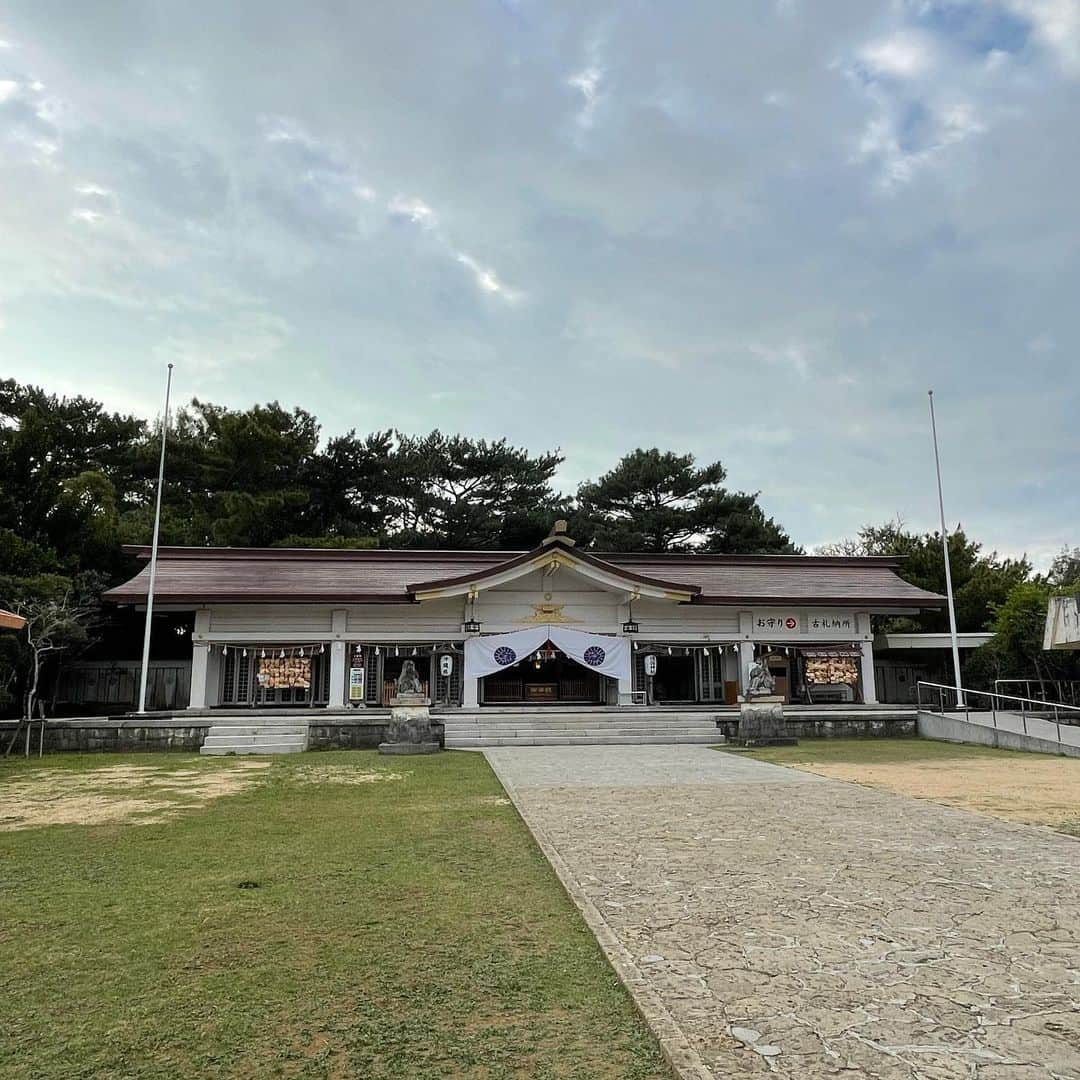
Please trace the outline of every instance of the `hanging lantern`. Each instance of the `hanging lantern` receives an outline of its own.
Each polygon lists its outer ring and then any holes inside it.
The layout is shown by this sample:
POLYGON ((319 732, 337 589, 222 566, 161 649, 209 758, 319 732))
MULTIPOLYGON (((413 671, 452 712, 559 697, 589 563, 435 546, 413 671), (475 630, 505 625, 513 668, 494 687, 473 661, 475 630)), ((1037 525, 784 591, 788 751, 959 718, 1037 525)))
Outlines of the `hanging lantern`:
POLYGON ((325 647, 324 643, 320 643, 319 648, 319 653, 322 654, 325 652, 325 647))
POLYGON ((267 654, 265 649, 264 647, 261 651, 260 656, 262 658, 266 658, 267 654))
POLYGON ((298 654, 301 659, 305 656, 305 651, 303 647, 301 647, 298 654))
POLYGON ((394 656, 397 657, 399 656, 399 650, 398 646, 395 645, 394 650, 394 656))
POLYGON ((669 645, 667 648, 668 656, 673 655, 673 648, 669 645))
POLYGON ((283 647, 280 651, 279 658, 285 658, 286 653, 285 652, 284 648, 283 647))
POLYGON ((474 618, 472 618, 463 622, 463 632, 467 634, 479 634, 481 630, 481 623, 474 618))
POLYGON ((246 658, 248 650, 246 646, 242 648, 241 655, 246 658))
POLYGON ((374 649, 374 655, 376 656, 380 655, 380 646, 375 644, 374 649))

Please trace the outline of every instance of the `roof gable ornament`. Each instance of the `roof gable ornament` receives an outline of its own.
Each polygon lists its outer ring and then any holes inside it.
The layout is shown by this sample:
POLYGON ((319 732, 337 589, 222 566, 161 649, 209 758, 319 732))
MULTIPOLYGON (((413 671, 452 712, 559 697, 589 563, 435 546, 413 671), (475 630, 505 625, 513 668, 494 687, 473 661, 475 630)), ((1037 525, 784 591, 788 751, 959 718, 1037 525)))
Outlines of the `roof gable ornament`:
POLYGON ((555 543, 561 544, 567 547, 571 547, 575 546, 576 542, 568 533, 568 522, 564 519, 557 519, 554 523, 550 533, 542 542, 542 546, 549 546, 555 543))

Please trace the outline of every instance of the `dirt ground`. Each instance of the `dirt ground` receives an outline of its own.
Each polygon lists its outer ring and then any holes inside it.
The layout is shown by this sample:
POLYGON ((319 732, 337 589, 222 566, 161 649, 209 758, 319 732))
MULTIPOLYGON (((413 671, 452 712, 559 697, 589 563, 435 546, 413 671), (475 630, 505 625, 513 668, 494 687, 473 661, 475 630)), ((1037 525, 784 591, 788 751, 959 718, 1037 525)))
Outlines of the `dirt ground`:
MULTIPOLYGON (((0 782, 0 832, 54 825, 154 824, 198 808, 219 797, 235 794, 266 778, 273 763, 265 760, 221 759, 213 761, 202 760, 187 767, 132 764, 103 765, 83 770, 44 767, 19 774, 0 782)), ((290 784, 363 784, 404 779, 407 774, 340 764, 292 765, 286 775, 290 784)))
POLYGON ((996 759, 976 758, 959 763, 952 760, 875 763, 865 762, 791 762, 792 767, 827 777, 843 780, 1010 820, 1051 826, 1059 830, 1080 835, 1080 760, 1034 755, 1008 755, 996 759))
POLYGON ((211 800, 241 791, 255 782, 271 763, 263 761, 239 761, 226 764, 199 765, 188 768, 166 768, 149 765, 108 765, 83 771, 43 768, 8 779, 0 787, 0 832, 52 825, 136 823, 149 824, 163 821, 182 811, 200 807, 211 800))

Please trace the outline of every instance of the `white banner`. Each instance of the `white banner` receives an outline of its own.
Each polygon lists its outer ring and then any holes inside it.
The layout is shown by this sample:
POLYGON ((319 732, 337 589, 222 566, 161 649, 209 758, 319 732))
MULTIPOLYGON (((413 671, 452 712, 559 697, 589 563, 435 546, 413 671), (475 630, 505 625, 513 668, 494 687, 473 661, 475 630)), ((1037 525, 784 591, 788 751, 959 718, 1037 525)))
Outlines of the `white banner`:
POLYGON ((499 635, 490 635, 465 639, 464 675, 466 679, 483 677, 511 666, 525 659, 549 641, 569 657, 585 667, 628 684, 631 678, 630 641, 625 638, 587 633, 560 626, 551 625, 534 627, 499 635))

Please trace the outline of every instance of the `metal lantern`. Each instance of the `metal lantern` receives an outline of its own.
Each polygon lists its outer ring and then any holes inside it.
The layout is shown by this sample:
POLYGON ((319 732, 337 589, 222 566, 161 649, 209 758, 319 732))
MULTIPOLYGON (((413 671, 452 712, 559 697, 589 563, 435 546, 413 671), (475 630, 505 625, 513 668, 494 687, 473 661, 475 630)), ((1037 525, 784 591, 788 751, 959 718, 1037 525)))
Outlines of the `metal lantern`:
POLYGON ((463 623, 463 631, 467 634, 479 634, 481 630, 481 623, 474 619, 470 619, 463 623))

